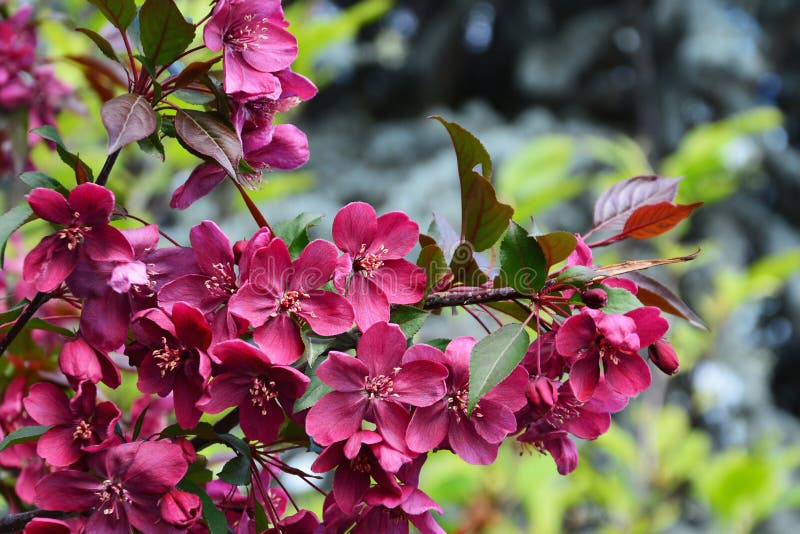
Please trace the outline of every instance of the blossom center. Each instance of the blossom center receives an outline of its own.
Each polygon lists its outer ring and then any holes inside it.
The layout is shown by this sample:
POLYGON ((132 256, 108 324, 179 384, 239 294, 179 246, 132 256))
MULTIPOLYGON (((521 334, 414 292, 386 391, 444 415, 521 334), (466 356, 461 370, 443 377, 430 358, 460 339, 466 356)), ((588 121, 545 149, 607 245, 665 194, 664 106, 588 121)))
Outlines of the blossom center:
POLYGON ((377 253, 365 253, 366 248, 366 244, 362 244, 359 253, 354 261, 354 269, 356 272, 360 272, 363 277, 368 278, 373 277, 376 270, 383 266, 384 263, 382 259, 383 255, 387 254, 390 251, 382 245, 378 249, 377 253))
POLYGON ((209 277, 204 283, 206 288, 212 296, 221 297, 226 297, 236 293, 236 285, 232 266, 228 263, 215 263, 212 266, 216 274, 209 277))
POLYGON ((367 456, 364 454, 359 453, 356 457, 351 460, 350 461, 351 468, 355 471, 360 473, 364 473, 368 474, 371 473, 371 465, 367 456))
POLYGON ((619 362, 618 350, 613 346, 605 339, 601 339, 598 344, 598 349, 600 357, 604 359, 608 359, 612 364, 617 365, 619 362))
POLYGON ((275 388, 276 382, 263 377, 255 377, 249 390, 252 404, 260 409, 262 415, 266 415, 269 403, 279 395, 275 388))
POLYGON ((115 482, 108 479, 103 482, 103 488, 96 493, 100 498, 101 502, 100 507, 105 515, 109 515, 113 514, 115 518, 119 518, 119 505, 132 501, 131 500, 128 493, 119 482, 115 482))
MULTIPOLYGON (((456 390, 454 388, 447 397, 448 409, 453 410, 453 414, 459 422, 462 416, 468 417, 469 387, 470 386, 466 385, 456 390)), ((481 417, 482 415, 478 411, 480 405, 476 405, 472 415, 476 417, 481 417)))
POLYGON ((63 229, 56 233, 60 239, 65 239, 67 248, 69 250, 73 250, 84 241, 84 233, 92 230, 91 227, 86 227, 75 226, 63 229))
POLYGON ((398 395, 393 393, 394 382, 391 377, 382 374, 374 377, 365 376, 365 391, 371 401, 377 397, 380 399, 385 399, 391 395, 396 396, 398 395))
POLYGON ((302 311, 302 308, 300 300, 303 295, 300 292, 292 290, 285 293, 281 299, 280 304, 281 308, 289 312, 296 313, 302 311))
POLYGON ((235 50, 241 52, 250 49, 259 49, 263 41, 268 40, 268 28, 266 25, 269 19, 265 18, 254 21, 254 14, 246 14, 243 19, 243 24, 238 25, 227 32, 224 39, 225 43, 235 50))
POLYGON ((73 436, 74 440, 89 440, 93 437, 92 427, 90 423, 85 420, 81 420, 73 432, 73 436))
POLYGON ((584 404, 576 400, 560 400, 547 415, 546 420, 554 426, 559 427, 567 422, 577 418, 580 414, 578 408, 584 404))
POLYGON ((161 377, 165 376, 167 372, 172 372, 179 366, 182 360, 182 351, 176 348, 170 347, 166 337, 162 337, 162 343, 163 347, 152 352, 153 357, 156 361, 156 365, 161 371, 161 377))

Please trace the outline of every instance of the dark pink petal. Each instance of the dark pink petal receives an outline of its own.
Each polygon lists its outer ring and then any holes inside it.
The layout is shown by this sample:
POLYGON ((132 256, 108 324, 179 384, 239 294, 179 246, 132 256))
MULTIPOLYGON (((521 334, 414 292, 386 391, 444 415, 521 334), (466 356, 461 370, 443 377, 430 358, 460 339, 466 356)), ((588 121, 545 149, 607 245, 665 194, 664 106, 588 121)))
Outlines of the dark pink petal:
POLYGON ((569 432, 582 439, 593 440, 603 434, 609 429, 611 422, 611 418, 609 413, 596 413, 585 410, 581 410, 579 416, 564 421, 563 428, 569 432))
POLYGON ((200 399, 203 393, 203 382, 194 377, 183 376, 173 382, 173 397, 177 422, 183 429, 193 428, 198 422, 202 413, 196 406, 197 401, 200 399))
POLYGON ((591 354, 575 362, 570 371, 569 381, 575 396, 579 401, 584 402, 588 401, 592 396, 597 386, 600 377, 599 360, 597 354, 591 354))
POLYGON ((200 518, 202 509, 200 498, 194 494, 177 490, 170 490, 161 500, 159 508, 161 517, 168 523, 182 528, 186 528, 193 524, 200 518))
MULTIPOLYGON (((315 473, 323 473, 331 470, 341 463, 344 459, 343 448, 342 443, 335 443, 327 447, 319 454, 312 464, 311 471, 315 473)), ((359 441, 355 447, 356 450, 353 456, 354 458, 361 446, 359 441)), ((356 433, 348 439, 348 443, 354 439, 360 433, 356 433)))
POLYGON ((359 328, 363 331, 367 330, 373 325, 380 322, 388 322, 390 317, 390 305, 386 296, 380 288, 361 275, 357 273, 351 279, 347 292, 345 296, 351 304, 354 311, 355 320, 359 328))
POLYGON ((55 510, 69 512, 82 512, 99 504, 100 500, 96 492, 100 490, 102 486, 101 482, 94 476, 87 473, 71 470, 54 472, 44 477, 36 486, 36 496, 34 501, 37 507, 47 510, 55 510))
POLYGON ((427 344, 419 343, 411 346, 405 352, 402 359, 402 363, 406 364, 413 361, 431 361, 443 364, 444 358, 442 351, 427 344))
POLYGON ((626 278, 612 278, 605 278, 602 285, 617 288, 624 289, 629 292, 635 295, 638 293, 638 287, 634 281, 626 278))
POLYGON ((368 367, 370 376, 377 376, 381 374, 389 375, 393 373, 395 368, 399 367, 406 348, 406 341, 405 336, 398 325, 381 322, 374 325, 364 332, 357 346, 357 355, 368 367))
POLYGON ((434 361, 422 360, 405 363, 394 378, 393 398, 400 402, 416 406, 428 406, 443 398, 446 392, 445 381, 448 375, 448 369, 443 365, 434 361))
POLYGON ((40 425, 55 425, 68 424, 72 422, 73 416, 69 408, 68 400, 62 389, 51 383, 41 382, 31 386, 28 396, 23 400, 23 404, 28 414, 40 425))
POLYGON ((37 443, 37 454, 46 460, 50 465, 57 466, 68 466, 74 463, 81 457, 82 453, 79 443, 73 436, 75 429, 74 427, 56 426, 44 433, 39 439, 37 443))
POLYGON ((54 234, 44 238, 37 246, 26 255, 23 267, 23 276, 25 281, 33 284, 38 291, 49 292, 57 288, 74 270, 78 260, 79 248, 68 249, 66 245, 66 239, 61 239, 60 234, 54 234))
POLYGON ((419 515, 431 510, 435 510, 442 514, 442 510, 436 502, 419 489, 414 488, 403 502, 402 507, 403 511, 411 515, 419 515))
POLYGON ((86 524, 86 532, 102 532, 105 534, 130 534, 131 528, 127 512, 127 507, 123 506, 119 511, 118 515, 108 514, 104 514, 102 510, 96 510, 90 517, 86 524))
POLYGON ((88 257, 93 260, 101 262, 119 261, 120 262, 130 261, 134 259, 132 247, 120 230, 108 225, 98 225, 84 232, 84 242, 82 247, 88 257))
POLYGON ((407 214, 400 212, 391 212, 378 217, 376 231, 370 247, 369 245, 366 252, 377 253, 381 250, 387 250, 381 256, 389 260, 402 258, 415 247, 419 236, 419 229, 417 223, 409 219, 407 214))
POLYGON ((207 349, 211 341, 211 330, 203 314, 197 309, 182 302, 178 302, 173 306, 172 315, 172 319, 175 326, 176 336, 184 347, 192 348, 207 349))
POLYGON ((405 438, 410 420, 410 415, 407 409, 397 403, 385 400, 377 400, 373 402, 373 409, 375 417, 375 423, 379 432, 387 443, 396 449, 405 451, 407 447, 405 438))
POLYGON ((193 204, 196 200, 205 196, 209 193, 218 185, 224 181, 227 175, 224 170, 218 165, 214 163, 204 163, 195 168, 185 183, 178 187, 174 192, 170 201, 170 208, 182 210, 187 208, 193 204))
POLYGON ((266 293, 264 290, 248 282, 243 285, 230 299, 228 303, 228 308, 231 314, 246 320, 254 327, 258 327, 269 321, 278 310, 279 302, 274 295, 266 293))
POLYGON ((133 249, 135 258, 141 258, 143 255, 156 249, 160 238, 158 227, 155 223, 141 227, 121 230, 127 240, 133 249))
POLYGON ((365 396, 359 393, 343 392, 334 391, 323 396, 308 412, 305 423, 307 432, 313 437, 316 442, 322 445, 329 445, 337 441, 345 440, 361 428, 361 423, 367 407, 367 400, 365 396), (330 423, 335 420, 335 424, 330 423))
POLYGON ((448 416, 446 403, 442 402, 425 407, 417 408, 413 414, 406 433, 406 443, 411 450, 418 453, 422 453, 430 451, 439 446, 447 434, 448 426, 448 416))
MULTIPOLYGON (((584 409, 599 413, 604 412, 615 413, 620 411, 628 405, 629 397, 621 394, 611 388, 608 384, 607 380, 601 378, 593 396, 589 401, 584 404, 584 409)), ((563 384, 559 391, 560 396, 564 394, 564 387, 563 384)))
POLYGON ((490 443, 499 443, 509 434, 515 431, 517 426, 514 414, 510 409, 497 402, 485 398, 480 400, 479 405, 479 411, 480 417, 474 412, 470 418, 476 432, 486 441, 490 443))
POLYGON ((158 293, 158 304, 170 313, 173 305, 177 302, 182 301, 190 305, 199 309, 205 313, 211 313, 227 300, 225 296, 220 296, 208 290, 206 283, 209 279, 208 275, 200 274, 187 274, 176 279, 164 285, 158 293))
POLYGON ((260 228, 246 244, 239 261, 240 276, 240 280, 246 280, 249 278, 250 266, 254 255, 257 250, 269 244, 269 243, 273 237, 269 229, 265 228, 260 228))
POLYGON ((108 451, 107 465, 114 461, 114 456, 122 458, 130 458, 130 463, 124 471, 119 473, 120 480, 130 492, 160 495, 166 492, 178 483, 186 472, 188 465, 181 446, 165 441, 147 441, 122 444, 108 451))
POLYGON ((597 330, 594 320, 590 317, 584 314, 580 314, 569 317, 560 327, 556 335, 556 349, 562 356, 569 357, 574 357, 578 356, 579 352, 587 348, 595 342, 597 335, 597 330))
POLYGON ((53 190, 45 188, 34 188, 26 197, 32 209, 36 215, 47 221, 66 226, 70 225, 73 217, 73 211, 68 204, 66 198, 59 193, 53 190))
POLYGON ((243 402, 248 396, 248 390, 252 382, 252 377, 244 375, 237 375, 233 373, 224 373, 212 380, 207 393, 196 405, 203 411, 207 413, 218 413, 227 408, 233 406, 237 406, 243 402))
POLYGON ((328 356, 318 367, 315 372, 318 378, 337 391, 350 392, 355 392, 363 390, 365 386, 365 379, 369 374, 367 367, 362 361, 347 354, 336 351, 331 351, 328 356))
POLYGON ((242 430, 249 440, 256 440, 266 444, 271 444, 277 438, 281 424, 284 422, 284 414, 277 405, 274 403, 265 408, 266 413, 262 413, 262 409, 252 403, 249 399, 246 399, 240 406, 240 421, 242 430))
POLYGON ((342 464, 336 471, 333 481, 333 493, 337 503, 344 513, 352 513, 354 509, 360 502, 370 485, 370 477, 368 473, 358 472, 354 470, 347 464, 342 464))
POLYGON ((264 297, 271 295, 275 297, 282 297, 288 285, 289 276, 293 273, 291 258, 287 246, 281 238, 274 238, 266 245, 255 252, 251 261, 248 278, 249 283, 262 291, 264 297))
POLYGON ((466 462, 475 465, 487 465, 493 463, 497 456, 499 444, 491 444, 487 442, 478 434, 469 420, 463 418, 459 424, 451 417, 448 435, 448 440, 454 452, 466 462))
POLYGON ((210 276, 219 276, 222 271, 233 275, 234 258, 230 240, 214 222, 206 220, 193 227, 190 232, 190 241, 197 255, 197 261, 201 270, 210 276))
POLYGON ((306 321, 314 332, 323 336, 332 336, 348 331, 353 324, 354 320, 354 314, 352 306, 343 296, 327 291, 315 291, 310 298, 301 300, 302 310, 296 313, 306 321))
POLYGON ((413 515, 409 516, 409 521, 419 530, 421 534, 446 534, 446 531, 441 526, 437 524, 433 516, 430 512, 418 515, 413 515))
POLYGON ((211 50, 216 52, 221 50, 223 46, 223 40, 227 27, 226 19, 228 18, 229 8, 226 1, 222 1, 217 3, 214 9, 213 15, 206 24, 203 31, 203 38, 205 46, 211 50))
POLYGON ((659 308, 652 306, 647 306, 634 309, 625 314, 629 318, 633 319, 636 325, 636 333, 639 338, 641 347, 645 347, 654 343, 660 339, 667 332, 669 325, 666 319, 661 316, 659 308))
POLYGON ((499 404, 514 412, 522 408, 527 402, 524 391, 529 378, 527 371, 523 367, 519 366, 514 369, 510 375, 491 390, 484 396, 484 400, 489 400, 499 404))
POLYGON ((334 218, 332 229, 333 239, 339 249, 355 257, 361 251, 362 245, 367 248, 371 245, 377 229, 377 218, 374 208, 364 202, 353 202, 342 208, 334 218))
POLYGON ((621 351, 631 353, 636 352, 641 348, 638 337, 636 333, 636 324, 633 319, 624 315, 619 315, 615 314, 609 315, 597 311, 591 310, 598 332, 610 343, 616 348, 621 351))
POLYGON ((424 270, 410 262, 402 259, 395 260, 385 260, 383 266, 372 273, 370 280, 382 290, 390 303, 403 304, 413 304, 420 301, 424 294, 426 282, 426 276, 424 270))
POLYGON ((281 124, 276 126, 270 143, 260 151, 252 156, 248 155, 248 159, 252 158, 272 168, 287 170, 292 170, 302 166, 308 161, 310 155, 307 138, 304 132, 292 124, 281 124))
POLYGON ((81 334, 93 346, 106 351, 113 351, 119 349, 124 343, 127 338, 131 315, 129 295, 109 291, 102 297, 88 298, 84 300, 80 321, 81 334))
POLYGON ((577 245, 574 251, 569 256, 567 259, 567 266, 583 266, 591 268, 593 267, 593 260, 591 248, 588 247, 579 234, 575 234, 577 245))
POLYGON ((305 347, 301 337, 298 325, 285 313, 280 313, 255 330, 253 336, 254 340, 274 364, 281 365, 287 365, 293 363, 303 354, 305 347))
POLYGON ((69 196, 69 202, 70 208, 79 214, 78 221, 80 225, 93 227, 107 225, 114 207, 114 196, 112 192, 104 187, 93 183, 84 183, 71 190, 69 196))
POLYGON ((241 340, 237 339, 220 343, 214 346, 213 353, 227 372, 232 372, 238 375, 245 375, 256 376, 264 373, 269 369, 271 362, 269 358, 262 352, 255 347, 241 340))
POLYGON ((543 446, 551 455, 556 463, 558 471, 561 475, 567 475, 577 467, 578 457, 577 449, 573 441, 565 434, 558 433, 552 437, 543 440, 543 446))
POLYGON ((332 243, 318 238, 306 246, 299 256, 292 264, 292 274, 289 280, 287 289, 296 291, 305 292, 315 289, 325 284, 330 280, 335 267, 338 255, 336 248, 332 243))
MULTIPOLYGON (((246 48, 240 53, 243 59, 251 68, 264 73, 269 73, 281 70, 288 67, 297 56, 298 51, 297 40, 291 33, 272 21, 262 21, 260 23, 265 32, 267 39, 246 48)), ((259 72, 252 72, 251 76, 258 77, 259 72)))
POLYGON ((174 372, 168 372, 162 375, 162 369, 158 367, 151 353, 147 353, 139 368, 137 387, 141 392, 150 394, 155 393, 165 397, 173 387, 174 379, 174 372))
POLYGON ((450 368, 451 376, 451 382, 458 387, 468 384, 469 380, 469 365, 472 348, 477 344, 477 340, 468 336, 462 336, 452 340, 447 346, 444 353, 445 364, 450 368))
POLYGON ((36 517, 28 523, 23 531, 23 534, 72 534, 72 529, 69 524, 62 520, 40 517, 36 517))
POLYGON ((618 359, 618 363, 611 362, 608 358, 603 358, 604 368, 604 375, 609 386, 616 391, 627 396, 635 396, 649 387, 651 380, 651 374, 648 366, 644 360, 634 353, 633 355, 621 355, 618 359))

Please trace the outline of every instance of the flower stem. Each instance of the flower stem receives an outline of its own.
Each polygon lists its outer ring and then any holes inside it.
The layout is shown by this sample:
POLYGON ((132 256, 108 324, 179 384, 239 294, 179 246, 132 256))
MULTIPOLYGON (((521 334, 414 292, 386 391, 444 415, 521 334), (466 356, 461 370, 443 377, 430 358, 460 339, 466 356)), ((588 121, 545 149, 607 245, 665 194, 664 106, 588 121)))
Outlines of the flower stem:
POLYGON ((94 182, 98 185, 105 186, 109 178, 112 169, 115 164, 121 149, 120 149, 107 156, 105 163, 98 176, 94 182))
POLYGON ((247 193, 243 186, 235 180, 232 180, 239 191, 247 207, 255 221, 260 227, 267 228, 270 232, 274 234, 269 224, 264 216, 247 193))

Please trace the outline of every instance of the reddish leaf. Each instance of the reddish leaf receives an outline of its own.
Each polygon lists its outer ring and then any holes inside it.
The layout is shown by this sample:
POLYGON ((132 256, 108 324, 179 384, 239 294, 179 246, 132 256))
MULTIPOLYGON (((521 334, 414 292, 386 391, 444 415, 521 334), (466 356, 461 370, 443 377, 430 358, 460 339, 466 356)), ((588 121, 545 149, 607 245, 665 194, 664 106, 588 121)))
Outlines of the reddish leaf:
POLYGON ((559 231, 537 236, 536 239, 544 254, 547 261, 547 269, 564 260, 573 252, 577 244, 577 240, 572 233, 564 231, 559 231))
POLYGON ((608 265, 595 269, 596 276, 591 280, 598 281, 608 277, 611 277, 643 270, 657 266, 674 263, 678 263, 690 261, 696 258, 700 252, 700 248, 690 255, 670 258, 660 259, 634 260, 608 265))
POLYGON ((237 179, 236 170, 242 157, 242 146, 238 135, 210 113, 192 110, 178 110, 175 119, 175 129, 178 136, 188 147, 200 154, 212 159, 221 166, 232 178, 237 179))
POLYGON ((704 322, 685 302, 668 288, 656 280, 641 273, 637 272, 631 272, 624 276, 634 281, 638 287, 638 291, 637 296, 642 303, 648 306, 655 306, 667 313, 673 314, 686 320, 692 325, 703 330, 708 330, 708 326, 704 322))
POLYGON ((107 154, 112 154, 128 144, 148 137, 156 130, 157 118, 155 113, 147 99, 139 95, 131 94, 125 94, 116 97, 104 103, 101 110, 102 121, 108 133, 109 139, 107 154))
POLYGON ((194 62, 185 67, 175 78, 170 85, 173 89, 178 89, 186 87, 206 75, 212 66, 219 61, 219 57, 211 60, 203 62, 194 62))
POLYGON ((85 165, 77 155, 77 159, 75 167, 75 172, 77 186, 89 182, 89 177, 85 165))
POLYGON ((436 288, 438 283, 445 277, 452 274, 445 259, 444 253, 440 247, 434 243, 434 244, 425 245, 421 250, 417 261, 417 265, 425 270, 426 276, 426 294, 436 288))
POLYGON ((639 176, 624 180, 615 184, 599 197, 595 205, 594 218, 595 231, 619 232, 623 229, 628 218, 639 207, 666 201, 670 202, 675 199, 680 178, 664 178, 651 175, 649 176, 639 176))
POLYGON ((645 239, 657 236, 671 229, 681 221, 690 215, 693 210, 700 206, 703 202, 687 205, 674 204, 666 201, 655 204, 640 207, 633 212, 628 219, 620 235, 635 239, 645 239))

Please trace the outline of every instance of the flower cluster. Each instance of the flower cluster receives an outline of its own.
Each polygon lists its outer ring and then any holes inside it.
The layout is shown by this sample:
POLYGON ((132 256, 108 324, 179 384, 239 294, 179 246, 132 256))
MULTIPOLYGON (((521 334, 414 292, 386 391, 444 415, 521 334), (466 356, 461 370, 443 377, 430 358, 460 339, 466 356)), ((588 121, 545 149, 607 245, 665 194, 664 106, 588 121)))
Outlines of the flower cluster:
MULTIPOLYGON (((28 302, 1 303, 7 322, 0 344, 13 374, 0 404, 0 466, 16 475, 14 511, 29 505, 63 517, 35 517, 24 532, 201 532, 224 530, 277 533, 408 532, 410 524, 424 533, 443 533, 433 513, 443 510, 420 486, 420 473, 431 454, 453 454, 470 464, 491 465, 504 441, 551 455, 562 475, 576 468, 579 454, 571 437, 593 440, 608 430, 612 416, 651 384, 646 354, 667 375, 678 371, 678 357, 664 337, 669 326, 657 304, 678 299, 669 292, 651 300, 628 275, 638 262, 600 267, 593 264, 592 248, 613 243, 632 233, 623 219, 639 212, 600 197, 594 228, 582 236, 564 232, 534 237, 511 221, 512 209, 498 202, 489 181, 473 169, 488 158, 479 142, 462 128, 441 119, 453 138, 465 191, 461 237, 454 243, 439 243, 402 212, 379 214, 363 201, 347 204, 332 219, 331 240, 310 238, 307 217, 272 228, 241 184, 256 182, 265 168, 296 168, 308 159, 306 138, 296 127, 272 122, 275 114, 315 95, 314 85, 289 69, 298 51, 278 0, 218 0, 204 22, 205 51, 222 55, 171 73, 176 59, 188 54, 195 26, 178 17, 159 18, 160 9, 179 11, 171 0, 146 0, 137 13, 145 58, 130 55, 130 92, 104 104, 103 119, 111 139, 108 158, 97 178, 77 168, 74 188, 38 173, 23 214, 49 223, 50 233, 0 278, 5 287, 7 272, 21 278, 9 293, 28 302), (234 241, 212 220, 191 227, 186 247, 127 211, 106 185, 121 146, 137 141, 153 149, 169 134, 205 159, 172 197, 172 207, 184 208, 231 176, 259 227, 246 239, 234 241), (488 336, 414 341, 426 318, 444 308, 461 308, 475 317, 488 336), (298 508, 279 477, 295 476, 326 495, 319 513, 298 508), (206 111, 158 105, 179 89, 218 96, 206 111), (288 463, 286 452, 297 448, 318 453, 308 473, 288 463), (584 240, 594 232, 623 225, 622 233, 588 244, 584 240), (34 362, 29 344, 14 342, 29 334, 44 355, 34 362), (129 216, 145 225, 119 230, 115 220, 129 216), (201 452, 213 443, 231 452, 206 458, 201 452), (126 389, 137 392, 130 408, 115 394, 126 389), (493 332, 481 321, 481 314, 498 322, 493 332), (223 71, 207 73, 221 58, 223 71), (323 488, 311 480, 327 473, 323 488), (416 263, 408 256, 420 244, 416 263)), ((657 177, 637 177, 621 183, 614 194, 671 204, 677 183, 657 177)), ((127 27, 136 17, 136 4, 121 2, 119 11, 105 13, 129 50, 127 27)), ((24 38, 4 40, 17 64, 0 67, 0 89, 26 60, 24 38)), ((0 39, 27 19, 0 20, 0 39)))

